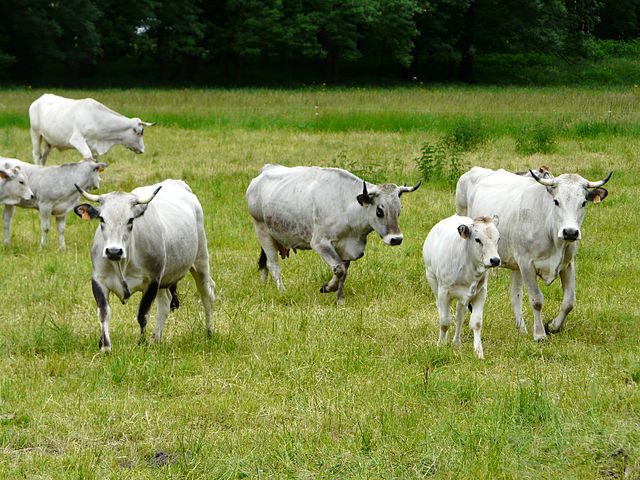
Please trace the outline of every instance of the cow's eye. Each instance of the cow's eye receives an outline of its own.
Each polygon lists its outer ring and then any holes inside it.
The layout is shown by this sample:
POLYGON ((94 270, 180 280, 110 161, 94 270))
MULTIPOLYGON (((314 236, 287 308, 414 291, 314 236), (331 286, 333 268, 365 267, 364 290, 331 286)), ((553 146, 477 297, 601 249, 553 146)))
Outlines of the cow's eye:
POLYGON ((479 239, 477 238, 475 239, 476 243, 477 243, 481 245, 482 245, 482 241, 479 239))
POLYGON ((25 182, 23 181, 19 181, 20 186, 21 185, 25 185, 25 182))
POLYGON ((379 205, 376 209, 376 216, 379 218, 383 218, 384 216, 384 212, 383 210, 379 205))
POLYGON ((558 200, 554 199, 554 204, 557 206, 559 206, 559 204, 558 200))
POLYGON ((584 207, 585 207, 587 203, 588 202, 584 201, 581 206, 584 207))

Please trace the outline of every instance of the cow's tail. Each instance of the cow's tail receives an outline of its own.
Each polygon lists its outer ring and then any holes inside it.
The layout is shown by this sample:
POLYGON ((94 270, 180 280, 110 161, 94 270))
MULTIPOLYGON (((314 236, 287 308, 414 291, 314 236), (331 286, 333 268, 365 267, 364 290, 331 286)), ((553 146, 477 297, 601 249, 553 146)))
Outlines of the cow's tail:
POLYGON ((170 310, 173 311, 179 308, 180 304, 178 295, 177 290, 177 284, 175 284, 169 287, 169 291, 171 295, 170 310))
POLYGON ((260 258, 259 256, 258 263, 258 268, 259 270, 263 270, 266 268, 267 264, 267 258, 265 253, 263 249, 261 249, 260 258))

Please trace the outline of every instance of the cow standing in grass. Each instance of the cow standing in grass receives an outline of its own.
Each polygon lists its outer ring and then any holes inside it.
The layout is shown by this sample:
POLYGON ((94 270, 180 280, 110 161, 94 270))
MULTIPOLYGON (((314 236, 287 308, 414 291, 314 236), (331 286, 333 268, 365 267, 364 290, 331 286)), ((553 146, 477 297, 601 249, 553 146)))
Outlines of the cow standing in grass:
MULTIPOLYGON (((104 163, 100 163, 90 160, 56 166, 39 166, 13 159, 4 159, 9 165, 18 166, 25 174, 36 199, 20 202, 19 207, 38 209, 41 217, 41 233, 40 246, 45 247, 46 237, 49 230, 52 216, 56 218, 59 245, 60 251, 66 248, 64 234, 67 215, 77 204, 80 196, 74 185, 80 185, 82 189, 89 190, 100 188, 100 173, 108 166, 104 163)), ((4 244, 8 245, 10 241, 11 222, 15 211, 15 205, 5 205, 3 217, 4 229, 4 244)))
POLYGON ((246 192, 246 197, 257 235, 262 247, 259 262, 263 280, 266 279, 267 269, 274 279, 278 288, 283 290, 277 254, 285 259, 291 249, 312 249, 329 265, 333 273, 332 279, 319 290, 324 293, 336 291, 339 304, 344 301, 343 289, 350 263, 364 255, 368 234, 375 230, 386 245, 399 245, 404 239, 397 222, 401 207, 400 197, 403 193, 416 191, 420 183, 412 187, 399 187, 393 184, 376 185, 369 183, 342 169, 298 166, 292 168, 269 164, 264 166, 259 176, 252 180, 246 192))
POLYGON ((582 234, 581 227, 588 203, 599 203, 609 194, 602 186, 611 178, 612 172, 605 179, 595 182, 589 181, 576 174, 565 174, 552 178, 541 178, 531 170, 529 176, 521 176, 501 170, 496 171, 475 166, 459 178, 456 191, 456 208, 458 214, 472 217, 497 214, 500 218, 500 233, 499 254, 504 268, 512 269, 511 302, 518 330, 525 334, 527 330, 522 318, 522 284, 526 285, 534 317, 533 340, 542 340, 546 338, 546 331, 553 333, 562 330, 566 316, 575 306, 575 271, 574 260, 582 234), (539 276, 547 286, 559 276, 562 282, 563 299, 559 314, 551 323, 543 325, 541 313, 544 299, 537 282, 539 276))
POLYGON ((101 326, 100 349, 104 352, 112 351, 108 327, 111 314, 109 303, 109 293, 114 293, 124 304, 134 292, 142 291, 143 295, 137 313, 141 341, 145 340, 145 330, 151 305, 157 298, 157 319, 152 339, 160 341, 164 324, 171 308, 177 304, 175 294, 177 283, 190 271, 195 280, 205 310, 206 326, 209 334, 213 333, 212 309, 214 298, 214 284, 210 276, 209 256, 205 231, 203 210, 197 198, 185 182, 170 179, 154 185, 137 188, 130 193, 116 192, 100 195, 92 195, 79 188, 80 193, 89 201, 98 203, 98 208, 84 203, 75 208, 75 213, 85 220, 97 219, 100 223, 96 231, 91 252, 93 269, 92 276, 92 291, 97 304, 101 326))
POLYGON ((453 342, 454 346, 460 346, 462 325, 468 308, 472 311, 469 324, 474 334, 474 350, 478 358, 484 358, 481 336, 483 309, 487 293, 487 270, 501 264, 497 249, 499 237, 497 217, 479 217, 475 219, 454 215, 437 223, 430 231, 423 245, 423 257, 426 269, 427 280, 435 296, 440 320, 440 332, 438 345, 447 342, 449 328, 451 324, 450 303, 456 299, 456 328, 453 342))
POLYGON ((154 125, 139 118, 129 118, 114 111, 93 99, 70 99, 51 94, 44 94, 32 103, 29 109, 30 125, 34 164, 45 165, 49 153, 52 148, 65 149, 73 148, 79 151, 84 159, 95 159, 105 154, 115 145, 122 145, 136 153, 144 153, 145 148, 143 139, 144 127, 154 125), (40 151, 42 139, 45 143, 44 150, 40 151))

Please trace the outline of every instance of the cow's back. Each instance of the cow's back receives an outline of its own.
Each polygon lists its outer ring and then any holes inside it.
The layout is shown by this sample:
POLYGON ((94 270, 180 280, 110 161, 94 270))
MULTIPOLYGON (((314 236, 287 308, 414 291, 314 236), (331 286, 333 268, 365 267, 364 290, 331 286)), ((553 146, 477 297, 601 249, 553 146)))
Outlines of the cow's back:
POLYGON ((473 219, 464 216, 454 215, 437 223, 429 232, 423 246, 423 258, 428 271, 446 284, 455 284, 457 275, 462 269, 467 259, 464 240, 460 238, 457 228, 460 224, 472 225, 473 219))
POLYGON ((152 262, 157 260, 156 256, 164 251, 166 261, 165 272, 166 280, 170 282, 172 278, 178 279, 183 277, 195 261, 198 251, 199 242, 203 241, 200 235, 199 225, 203 226, 203 212, 200 203, 187 184, 183 181, 169 179, 158 184, 137 188, 131 192, 138 196, 144 197, 152 194, 155 189, 162 187, 154 199, 150 202, 146 212, 135 222, 136 236, 136 249, 152 262))

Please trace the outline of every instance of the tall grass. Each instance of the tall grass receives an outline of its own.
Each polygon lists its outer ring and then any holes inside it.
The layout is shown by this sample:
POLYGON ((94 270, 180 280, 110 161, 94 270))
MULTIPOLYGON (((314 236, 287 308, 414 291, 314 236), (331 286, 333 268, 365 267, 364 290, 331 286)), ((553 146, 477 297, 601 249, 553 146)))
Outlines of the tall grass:
MULTIPOLYGON (((187 125, 191 118, 227 118, 227 125, 187 128, 161 123, 145 132, 146 154, 138 156, 118 146, 109 153, 101 191, 126 190, 169 177, 186 179, 202 202, 217 294, 214 337, 207 339, 195 285, 189 278, 180 283, 181 308, 169 316, 162 345, 137 345, 136 295, 126 306, 112 299, 112 355, 98 355, 99 326, 91 291, 90 244, 96 225, 69 218, 66 252, 58 253, 51 233, 48 246, 39 251, 39 221, 35 211, 17 211, 11 247, 0 249, 0 478, 535 478, 636 478, 640 473, 640 436, 637 419, 640 408, 640 308, 635 300, 640 263, 632 236, 640 220, 636 208, 640 138, 634 134, 611 135, 606 131, 577 135, 576 125, 606 121, 606 113, 619 97, 620 117, 631 122, 638 110, 621 104, 634 99, 622 91, 449 89, 423 91, 107 91, 62 93, 95 97, 121 111, 153 121, 166 114, 187 125), (400 247, 387 247, 372 233, 364 258, 352 263, 345 289, 346 305, 336 306, 334 296, 318 292, 331 273, 315 253, 302 251, 282 262, 285 292, 278 292, 272 282, 261 286, 255 264, 260 250, 245 204, 244 190, 263 164, 345 166, 374 181, 414 182, 421 176, 414 163, 424 142, 435 143, 452 128, 457 118, 481 118, 488 139, 463 155, 467 164, 519 170, 547 163, 555 174, 574 171, 594 180, 614 170, 606 201, 588 207, 577 263, 577 306, 568 318, 565 331, 541 343, 517 334, 508 301, 510 275, 503 270, 491 277, 484 317, 483 339, 486 361, 475 359, 470 331, 465 327, 462 348, 437 347, 437 310, 425 280, 420 248, 428 231, 438 220, 455 212, 452 184, 433 182, 404 197, 400 226, 406 239, 400 247), (332 112, 375 125, 391 109, 408 123, 418 112, 443 123, 436 129, 359 129, 346 124, 338 129, 298 128, 298 121, 315 122, 314 105, 319 104, 319 118, 332 112), (552 153, 517 154, 510 118, 529 124, 538 117, 550 122, 562 117, 565 126, 552 153)), ((29 159, 31 148, 25 122, 0 129, 0 155, 29 159)), ((1 111, 24 116, 36 92, 0 92, 1 111)), ((544 317, 552 318, 563 300, 558 282, 542 288, 545 295, 544 317)), ((52 164, 77 160, 75 152, 52 152, 52 164)), ((525 317, 531 331, 532 316, 525 300, 525 317)))

